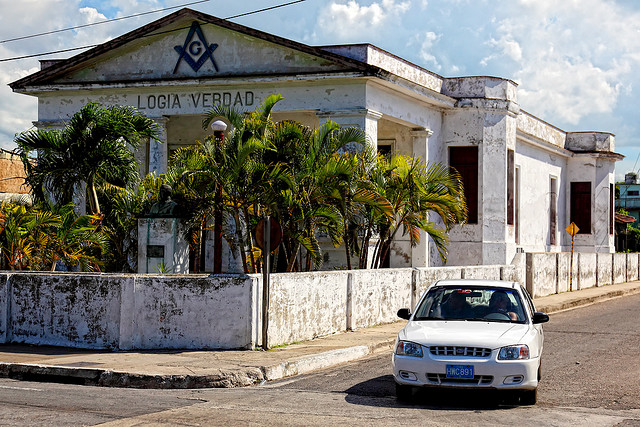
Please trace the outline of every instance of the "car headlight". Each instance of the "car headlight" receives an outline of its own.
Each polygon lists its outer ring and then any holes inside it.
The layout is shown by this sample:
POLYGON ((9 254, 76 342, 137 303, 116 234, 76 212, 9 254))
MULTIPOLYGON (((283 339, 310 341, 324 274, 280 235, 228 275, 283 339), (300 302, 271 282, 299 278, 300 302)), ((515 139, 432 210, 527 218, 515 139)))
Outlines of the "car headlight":
POLYGON ((512 346, 501 347, 498 357, 499 360, 516 360, 529 359, 529 349, 527 345, 516 345, 512 346))
POLYGON ((396 350, 396 355, 410 356, 415 357, 423 357, 422 345, 416 343, 405 341, 399 341, 396 350))

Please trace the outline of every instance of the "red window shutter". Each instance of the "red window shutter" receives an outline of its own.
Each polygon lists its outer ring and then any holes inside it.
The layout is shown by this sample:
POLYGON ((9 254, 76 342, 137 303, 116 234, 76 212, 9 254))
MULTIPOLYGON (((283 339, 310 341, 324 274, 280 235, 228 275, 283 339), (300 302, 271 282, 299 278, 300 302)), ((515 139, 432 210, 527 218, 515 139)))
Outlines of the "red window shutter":
POLYGON ((449 165, 457 171, 461 176, 464 187, 464 193, 468 210, 468 224, 478 224, 478 147, 450 147, 449 154, 449 165))
POLYGON ((591 234, 591 182, 571 182, 570 219, 573 222, 579 227, 579 234, 591 234))
POLYGON ((514 199, 515 197, 514 186, 515 164, 514 154, 514 150, 507 150, 507 225, 514 225, 515 211, 514 199))

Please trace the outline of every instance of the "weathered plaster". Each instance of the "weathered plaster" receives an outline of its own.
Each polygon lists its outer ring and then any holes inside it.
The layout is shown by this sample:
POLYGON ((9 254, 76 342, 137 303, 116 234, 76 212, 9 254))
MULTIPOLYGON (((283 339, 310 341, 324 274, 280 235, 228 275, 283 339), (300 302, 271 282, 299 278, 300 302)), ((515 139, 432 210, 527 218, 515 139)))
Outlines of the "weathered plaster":
POLYGON ((623 283, 627 281, 626 275, 627 271, 626 263, 627 259, 627 254, 623 253, 613 253, 613 280, 614 284, 623 283))
MULTIPOLYGON (((613 284, 613 258, 612 254, 606 253, 597 253, 597 278, 598 286, 604 286, 613 284)), ((636 256, 632 258, 634 258, 637 264, 638 257, 636 256)))
POLYGON ((597 283, 596 279, 597 269, 597 264, 596 253, 587 253, 583 252, 578 254, 578 266, 579 270, 578 283, 578 289, 584 289, 588 288, 595 287, 597 283))
POLYGON ((638 272, 639 265, 638 254, 632 253, 627 254, 626 267, 627 265, 626 274, 626 281, 634 281, 638 280, 639 276, 639 270, 638 272))
POLYGON ((355 329, 377 324, 394 322, 397 318, 397 309, 403 307, 409 307, 411 303, 412 269, 399 269, 363 270, 352 276, 352 311, 353 315, 352 326, 355 329))
POLYGON ((347 288, 348 272, 334 272, 298 273, 293 275, 284 273, 271 275, 270 289, 269 340, 269 345, 272 346, 305 340, 345 330, 347 321, 345 309, 347 300, 347 288))

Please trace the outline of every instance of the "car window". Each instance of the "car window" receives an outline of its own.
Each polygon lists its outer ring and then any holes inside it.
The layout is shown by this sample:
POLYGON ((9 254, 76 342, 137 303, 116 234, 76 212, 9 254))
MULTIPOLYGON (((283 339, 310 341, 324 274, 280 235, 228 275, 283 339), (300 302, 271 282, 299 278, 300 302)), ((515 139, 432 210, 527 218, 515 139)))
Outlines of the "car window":
POLYGON ((505 322, 524 323, 527 319, 523 302, 518 293, 515 289, 472 286, 460 287, 436 287, 429 290, 417 308, 413 320, 417 321, 426 320, 456 320, 505 322))

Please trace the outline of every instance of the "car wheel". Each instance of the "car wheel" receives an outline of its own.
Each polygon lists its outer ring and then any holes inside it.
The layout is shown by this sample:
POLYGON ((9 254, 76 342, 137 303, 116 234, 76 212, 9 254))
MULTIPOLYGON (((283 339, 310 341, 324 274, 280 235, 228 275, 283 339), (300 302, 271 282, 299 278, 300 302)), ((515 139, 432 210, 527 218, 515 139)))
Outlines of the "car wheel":
POLYGON ((403 385, 396 383, 396 398, 401 401, 406 401, 411 399, 413 392, 413 386, 403 385))
POLYGON ((535 405, 537 401, 537 389, 532 389, 534 390, 525 390, 521 391, 520 398, 520 403, 523 405, 535 405))

